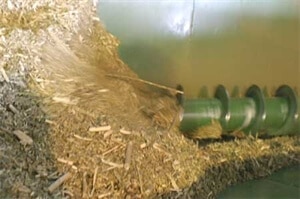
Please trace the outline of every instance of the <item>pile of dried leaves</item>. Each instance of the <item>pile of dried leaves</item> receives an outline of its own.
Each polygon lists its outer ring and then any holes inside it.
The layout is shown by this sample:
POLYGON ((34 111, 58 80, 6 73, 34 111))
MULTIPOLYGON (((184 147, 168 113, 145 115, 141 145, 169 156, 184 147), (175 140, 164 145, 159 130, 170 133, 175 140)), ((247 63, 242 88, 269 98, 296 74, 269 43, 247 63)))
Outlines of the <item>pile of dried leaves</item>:
POLYGON ((212 142, 204 141, 205 145, 185 138, 177 129, 179 110, 174 96, 175 90, 155 87, 143 81, 120 60, 117 52, 118 40, 103 28, 90 2, 83 0, 6 1, 0 0, 1 5, 0 16, 0 101, 0 180, 0 188, 1 198, 30 196, 34 198, 157 198, 191 197, 198 198, 208 197, 213 198, 223 189, 232 184, 243 181, 268 175, 279 168, 293 164, 299 164, 300 152, 299 137, 281 137, 264 140, 251 137, 240 140, 235 139, 227 141, 220 139, 212 142))

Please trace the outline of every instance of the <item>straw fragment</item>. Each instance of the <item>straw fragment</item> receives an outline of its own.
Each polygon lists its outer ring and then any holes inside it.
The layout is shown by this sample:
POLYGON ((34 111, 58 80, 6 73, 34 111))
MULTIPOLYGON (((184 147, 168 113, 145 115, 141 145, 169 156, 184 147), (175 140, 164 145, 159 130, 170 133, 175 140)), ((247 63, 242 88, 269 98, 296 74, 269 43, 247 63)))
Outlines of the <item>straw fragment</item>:
POLYGON ((180 94, 184 94, 184 92, 176 89, 164 86, 159 84, 144 80, 137 78, 135 78, 127 76, 111 74, 107 74, 106 76, 114 78, 127 79, 127 80, 136 81, 146 84, 159 88, 170 91, 171 93, 178 94, 178 93, 180 94))
POLYGON ((48 192, 51 193, 52 193, 61 185, 67 180, 71 177, 71 173, 67 173, 65 174, 58 179, 48 187, 48 192))
POLYGON ((124 129, 123 127, 121 130, 120 128, 120 133, 125 135, 129 135, 133 133, 132 132, 124 129))
POLYGON ((91 132, 96 132, 107 131, 111 130, 111 126, 109 124, 108 126, 104 126, 94 127, 90 127, 89 130, 91 132))
POLYGON ((19 130, 17 130, 12 133, 17 136, 20 141, 21 144, 26 145, 32 145, 33 143, 33 142, 32 138, 25 133, 19 130))
POLYGON ((126 150, 125 157, 124 168, 127 172, 129 170, 131 161, 132 152, 133 144, 131 140, 127 145, 126 150))
POLYGON ((109 196, 113 193, 111 192, 107 192, 109 193, 102 194, 98 196, 98 199, 104 198, 109 196))
POLYGON ((112 162, 102 159, 101 158, 102 163, 106 164, 115 168, 121 168, 125 165, 121 164, 120 164, 112 162))
POLYGON ((88 189, 87 182, 87 172, 85 172, 83 173, 82 186, 82 197, 83 199, 88 198, 88 194, 87 193, 88 189))
POLYGON ((70 105, 75 105, 77 104, 77 100, 72 100, 68 97, 53 97, 52 100, 58 103, 60 103, 70 105))
POLYGON ((7 83, 10 82, 10 81, 3 67, 0 67, 0 71, 4 79, 7 83))
POLYGON ((19 113, 18 109, 14 106, 15 105, 9 104, 8 108, 15 114, 18 114, 19 113))
POLYGON ((89 196, 91 197, 89 198, 92 198, 95 190, 96 181, 97 179, 98 167, 96 167, 94 173, 93 179, 92 190, 89 196))
POLYGON ((175 180, 170 174, 166 174, 170 180, 174 190, 178 191, 179 189, 179 188, 175 180))
POLYGON ((75 163, 74 162, 69 160, 66 160, 62 158, 57 158, 57 161, 62 163, 67 164, 71 166, 75 163))
POLYGON ((81 140, 88 141, 92 141, 92 139, 90 138, 83 137, 76 134, 74 134, 74 137, 81 140))

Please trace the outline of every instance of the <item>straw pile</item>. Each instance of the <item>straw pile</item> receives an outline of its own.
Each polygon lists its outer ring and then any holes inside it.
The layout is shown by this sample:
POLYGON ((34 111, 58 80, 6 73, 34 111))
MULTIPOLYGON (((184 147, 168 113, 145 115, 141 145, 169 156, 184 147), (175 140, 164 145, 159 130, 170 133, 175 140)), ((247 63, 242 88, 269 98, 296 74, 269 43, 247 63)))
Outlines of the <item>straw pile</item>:
POLYGON ((146 196, 157 192, 161 192, 172 186, 171 180, 173 175, 184 180, 178 184, 186 185, 187 180, 191 182, 185 175, 191 171, 179 172, 179 164, 187 164, 186 157, 182 159, 179 155, 182 149, 174 146, 181 143, 188 148, 185 152, 197 150, 196 146, 190 147, 187 141, 179 134, 165 130, 176 126, 177 107, 173 91, 159 88, 153 88, 139 79, 118 57, 116 49, 118 42, 116 38, 104 30, 95 15, 95 11, 87 1, 43 1, 35 2, 31 1, 21 2, 3 1, 1 12, 1 34, 4 58, 1 65, 2 76, 8 81, 9 73, 21 70, 27 76, 32 89, 44 96, 44 108, 49 114, 48 122, 51 127, 51 138, 52 151, 56 157, 61 172, 71 172, 73 177, 69 180, 70 192, 76 196, 89 197, 101 196, 118 197, 126 195, 146 196), (163 146, 167 143, 172 143, 173 147, 167 149, 163 146))
MULTIPOLYGON (((284 157, 285 163, 276 165, 272 162, 263 166, 263 175, 269 174, 269 167, 273 171, 285 165, 298 162, 300 149, 298 138, 278 138, 266 141, 255 139, 225 143, 218 143, 207 146, 199 146, 194 142, 183 137, 177 130, 179 109, 176 103, 174 90, 154 86, 139 79, 118 57, 117 50, 118 40, 104 29, 96 15, 95 10, 89 1, 83 0, 0 1, 0 46, 1 62, 0 69, 2 81, 11 82, 10 76, 16 73, 25 77, 32 90, 43 99, 43 108, 48 116, 46 121, 50 127, 50 141, 58 169, 63 176, 48 187, 49 195, 53 194, 61 184, 64 184, 63 196, 77 198, 146 198, 157 197, 165 193, 167 198, 172 190, 178 196, 194 195, 215 197, 218 192, 226 187, 229 181, 233 183, 242 180, 236 176, 227 176, 223 183, 214 178, 203 179, 204 174, 210 174, 212 166, 221 165, 225 162, 236 160, 240 168, 245 168, 244 161, 249 158, 255 161, 263 156, 276 158, 278 152, 284 157), (193 183, 202 186, 206 189, 198 189, 197 195, 188 189, 193 183), (272 143, 282 142, 281 146, 273 147, 272 143), (212 183, 217 184, 216 188, 208 186, 212 183), (243 146, 247 146, 246 152, 243 146)), ((250 177, 258 177, 255 173, 250 177)))

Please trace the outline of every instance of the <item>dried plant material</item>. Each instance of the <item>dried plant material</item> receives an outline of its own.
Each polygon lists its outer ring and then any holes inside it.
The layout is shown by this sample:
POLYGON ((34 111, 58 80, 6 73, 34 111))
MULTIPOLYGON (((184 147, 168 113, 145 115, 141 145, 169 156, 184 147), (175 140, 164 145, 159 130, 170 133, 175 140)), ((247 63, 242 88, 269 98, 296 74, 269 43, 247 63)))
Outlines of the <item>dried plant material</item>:
POLYGON ((114 168, 123 168, 124 165, 122 164, 120 164, 112 162, 102 159, 101 158, 102 163, 106 164, 114 168))
POLYGON ((2 20, 0 22, 1 27, 5 28, 6 32, 5 33, 7 34, 17 28, 22 29, 30 29, 36 31, 48 27, 54 20, 53 16, 54 17, 51 13, 53 11, 49 6, 45 6, 37 8, 35 11, 29 11, 25 12, 20 10, 16 10, 12 3, 8 3, 8 7, 10 11, 11 12, 0 12, 0 17, 2 20), (49 20, 44 20, 47 19, 49 20))
POLYGON ((70 198, 74 197, 74 195, 71 191, 65 190, 63 190, 63 195, 68 196, 72 197, 70 198))
POLYGON ((32 145, 33 143, 33 142, 32 138, 22 131, 18 130, 14 131, 13 134, 17 136, 20 141, 21 144, 24 145, 32 145))
POLYGON ((130 167, 132 153, 133 145, 132 141, 131 141, 127 144, 125 156, 124 167, 125 170, 128 171, 130 167))
POLYGON ((229 160, 227 158, 223 158, 219 160, 219 163, 223 163, 229 160))
POLYGON ((235 131, 229 134, 231 135, 238 138, 245 138, 247 136, 244 132, 240 131, 235 131))
POLYGON ((269 160, 267 165, 269 166, 267 167, 271 167, 273 164, 274 158, 272 156, 269 160))
POLYGON ((3 67, 0 67, 0 71, 3 77, 6 82, 9 82, 9 79, 3 67))
POLYGON ((104 93, 109 91, 109 89, 101 89, 97 91, 100 93, 104 93))
POLYGON ((76 134, 74 134, 74 137, 81 140, 88 141, 92 141, 92 139, 90 138, 83 137, 76 134))
POLYGON ((112 148, 106 151, 101 155, 104 156, 113 152, 114 152, 122 147, 122 145, 118 145, 116 146, 115 146, 112 148))
POLYGON ((68 97, 53 97, 53 99, 52 97, 53 101, 56 101, 54 102, 70 105, 75 105, 77 104, 77 100, 72 100, 68 97))
POLYGON ((89 193, 89 197, 93 197, 96 185, 97 176, 98 172, 98 167, 96 167, 94 172, 93 179, 92 189, 90 195, 89 193))
POLYGON ((67 173, 65 174, 58 179, 52 184, 48 187, 48 191, 49 193, 53 193, 57 188, 70 178, 71 178, 71 173, 67 173))
POLYGON ((83 173, 82 182, 82 198, 84 199, 88 198, 88 192, 87 177, 87 172, 85 172, 83 173))
POLYGON ((111 126, 109 124, 108 126, 104 126, 94 127, 90 127, 89 130, 91 132, 100 132, 107 131, 111 130, 111 126))
POLYGON ((23 193, 27 194, 31 192, 31 190, 26 186, 20 183, 17 183, 13 185, 12 189, 16 191, 17 193, 18 191, 20 195, 23 195, 23 193))
POLYGON ((55 122, 48 119, 46 119, 45 122, 49 124, 57 124, 55 122))
POLYGON ((90 117, 94 119, 98 118, 93 114, 78 107, 72 107, 74 108, 76 112, 83 114, 90 117))
POLYGON ((167 175, 170 180, 173 187, 174 192, 175 191, 179 191, 180 190, 176 182, 173 177, 169 174, 167 174, 167 175))
POLYGON ((133 132, 128 131, 123 128, 121 130, 120 128, 120 133, 125 135, 129 135, 133 132))
POLYGON ((112 130, 108 130, 110 131, 106 131, 103 136, 104 140, 105 139, 114 133, 113 132, 112 130))
POLYGON ((205 126, 199 127, 196 131, 189 133, 185 134, 189 137, 195 139, 220 139, 222 134, 222 128, 219 122, 213 120, 211 124, 205 126))
POLYGON ((161 147, 158 143, 154 143, 153 146, 153 148, 164 154, 168 156, 172 155, 171 154, 167 152, 163 149, 161 147))
POLYGON ((66 160, 62 158, 57 158, 57 161, 62 163, 67 164, 71 166, 75 163, 74 162, 69 160, 66 160))
POLYGON ((100 199, 108 197, 113 194, 111 192, 107 192, 109 193, 106 193, 98 195, 98 199, 100 199))
POLYGON ((10 103, 8 107, 14 114, 18 114, 19 112, 15 106, 11 104, 10 103))
POLYGON ((268 145, 263 145, 260 149, 261 151, 270 149, 270 146, 268 145))
MULTIPOLYGON (((283 137, 263 140, 247 137, 241 140, 222 142, 215 140, 205 142, 205 147, 182 136, 178 130, 180 119, 180 109, 174 95, 176 91, 154 86, 146 81, 140 79, 118 56, 118 39, 106 31, 97 17, 95 11, 86 0, 66 0, 14 1, 0 0, 0 39, 1 65, 9 81, 9 85, 3 76, 3 72, 0 72, 2 83, 0 95, 0 131, 1 137, 0 148, 5 150, 5 155, 0 160, 0 164, 4 164, 13 172, 0 171, 1 175, 9 179, 3 182, 4 187, 11 186, 8 182, 18 176, 29 181, 32 197, 27 193, 23 198, 44 196, 49 184, 67 169, 74 176, 64 183, 63 190, 58 188, 53 191, 54 198, 61 193, 66 197, 83 198, 83 174, 87 183, 86 197, 94 189, 93 198, 158 198, 165 192, 165 198, 174 198, 178 195, 188 198, 201 198, 214 197, 229 184, 268 175, 279 168, 299 163, 299 140, 294 137, 283 137), (34 146, 21 150, 22 146, 11 138, 12 129, 27 129, 34 139, 34 146), (20 86, 34 92, 35 96, 42 96, 43 104, 32 102, 30 97, 23 101, 18 98, 23 96, 23 92, 18 90, 20 86), (129 169, 125 172, 124 168, 127 145, 130 141, 134 143, 129 169), (33 179, 26 178, 35 170, 37 164, 53 174, 47 176, 39 175, 33 179), (108 125, 112 126, 110 130, 87 135, 88 127, 108 125), (34 163, 28 166, 28 171, 23 169, 15 161, 16 156, 26 163, 29 157, 34 163), (16 104, 19 113, 11 114, 7 108, 8 104, 16 104), (111 129, 118 129, 121 126, 132 134, 128 136, 111 129), (42 128, 44 118, 51 118, 50 124, 42 128), (46 117, 37 111, 37 106, 42 107, 46 117), (24 84, 15 77, 28 78, 24 84), (119 77, 108 77, 109 73, 119 77), (95 167, 99 167, 96 177, 95 167), (179 192, 169 192, 178 188, 179 192), (86 175, 94 175, 91 179, 86 175), (76 167, 74 162, 68 160, 76 160, 76 167), (14 147, 4 148, 10 145, 14 147), (215 185, 212 189, 211 184, 215 185)), ((206 129, 206 138, 218 134, 206 129)), ((23 197, 14 194, 13 198, 23 197)), ((0 193, 5 193, 0 186, 0 193)))
POLYGON ((92 107, 97 110, 109 112, 120 120, 135 120, 142 125, 152 122, 144 116, 150 117, 155 124, 164 128, 169 127, 172 122, 173 117, 179 107, 176 104, 175 96, 170 95, 171 90, 161 88, 154 92, 151 96, 146 96, 152 91, 147 84, 143 84, 142 81, 123 81, 116 78, 110 78, 106 75, 119 70, 121 76, 125 76, 132 79, 138 79, 136 75, 120 60, 117 58, 117 52, 115 46, 114 41, 107 42, 112 46, 108 48, 106 43, 101 44, 102 36, 96 35, 97 31, 103 31, 96 24, 93 30, 88 31, 81 30, 79 38, 86 39, 84 43, 78 41, 78 38, 74 39, 71 46, 66 45, 61 39, 54 35, 51 35, 55 45, 45 45, 44 49, 45 53, 46 66, 44 70, 47 71, 45 75, 51 80, 47 86, 52 89, 61 94, 76 99, 80 107, 92 107), (157 98, 160 102, 161 108, 157 109, 153 104, 157 104, 157 98), (65 79, 72 79, 74 83, 65 82, 65 79), (154 114, 144 115, 147 111, 151 112, 154 114), (140 107, 146 107, 146 112, 140 107))
POLYGON ((176 89, 167 87, 156 83, 140 79, 127 76, 111 74, 107 74, 106 76, 110 77, 119 78, 127 80, 142 82, 142 83, 146 84, 159 88, 167 90, 174 94, 174 95, 178 93, 180 94, 184 94, 184 92, 176 89))
POLYGON ((141 150, 142 149, 147 147, 147 144, 146 143, 142 143, 140 146, 141 150))

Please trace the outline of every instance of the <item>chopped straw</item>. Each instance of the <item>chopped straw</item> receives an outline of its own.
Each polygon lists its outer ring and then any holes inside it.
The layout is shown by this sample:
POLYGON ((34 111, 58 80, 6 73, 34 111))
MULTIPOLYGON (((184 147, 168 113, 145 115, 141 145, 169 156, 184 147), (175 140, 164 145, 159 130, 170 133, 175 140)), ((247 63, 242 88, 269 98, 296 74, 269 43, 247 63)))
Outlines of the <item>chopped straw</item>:
POLYGON ((49 193, 53 193, 58 187, 70 178, 71 178, 71 173, 67 173, 65 174, 58 179, 52 184, 48 187, 48 191, 49 193))
POLYGON ((127 145, 126 150, 125 157, 124 168, 127 172, 129 170, 131 161, 132 152, 133 144, 131 140, 127 145))
POLYGON ((98 132, 109 131, 111 128, 111 126, 107 125, 109 126, 104 126, 94 127, 90 127, 89 130, 91 132, 98 132))
POLYGON ((128 80, 140 82, 146 84, 159 88, 167 90, 171 92, 171 93, 178 94, 184 94, 184 92, 173 88, 168 87, 152 82, 144 80, 138 78, 128 77, 130 76, 117 75, 111 74, 107 74, 106 76, 114 78, 126 79, 128 80))
POLYGON ((19 139, 21 144, 26 145, 32 145, 33 143, 33 141, 31 137, 26 134, 22 131, 18 130, 14 131, 13 134, 17 136, 19 139))

